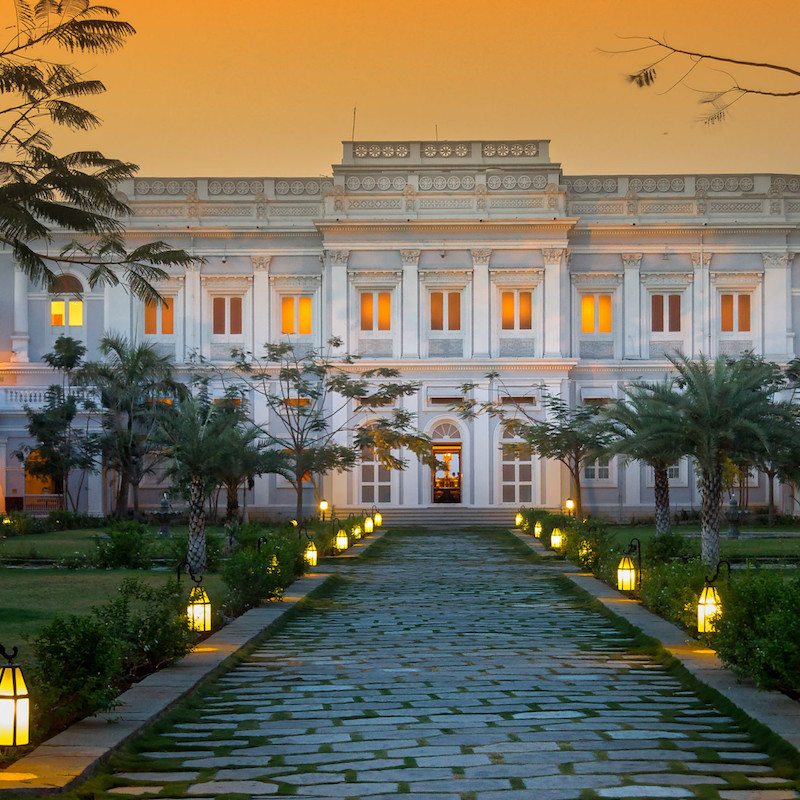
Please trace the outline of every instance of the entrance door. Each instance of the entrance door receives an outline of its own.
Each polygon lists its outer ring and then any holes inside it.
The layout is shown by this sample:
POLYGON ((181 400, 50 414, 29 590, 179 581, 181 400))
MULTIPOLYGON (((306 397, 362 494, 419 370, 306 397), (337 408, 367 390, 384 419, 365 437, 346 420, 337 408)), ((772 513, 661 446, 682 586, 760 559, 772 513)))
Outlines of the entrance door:
POLYGON ((437 504, 461 503, 461 484, 462 480, 461 467, 461 443, 442 443, 436 442, 432 448, 437 460, 443 464, 433 471, 433 485, 432 490, 433 502, 437 504))

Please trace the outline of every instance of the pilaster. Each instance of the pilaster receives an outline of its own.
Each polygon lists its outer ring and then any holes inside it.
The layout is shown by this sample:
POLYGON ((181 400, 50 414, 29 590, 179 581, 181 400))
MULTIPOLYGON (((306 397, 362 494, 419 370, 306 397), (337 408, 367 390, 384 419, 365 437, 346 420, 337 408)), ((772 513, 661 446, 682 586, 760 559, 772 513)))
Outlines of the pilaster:
POLYGON ((562 283, 568 251, 564 249, 550 249, 541 251, 544 263, 544 301, 543 305, 544 323, 544 357, 562 357, 562 318, 569 318, 569 314, 562 307, 562 283))
POLYGON ((253 335, 253 348, 255 353, 261 353, 264 345, 272 341, 271 328, 271 302, 269 288, 269 273, 272 256, 250 256, 253 268, 253 321, 252 325, 253 335))
POLYGON ((329 290, 330 304, 329 310, 330 316, 330 336, 343 340, 345 352, 350 352, 353 345, 349 333, 350 322, 348 312, 348 278, 347 269, 349 258, 349 250, 328 250, 327 255, 330 278, 329 290))
POLYGON ((767 359, 784 356, 793 353, 791 305, 792 301, 791 278, 791 264, 795 253, 762 253, 764 268, 763 296, 768 299, 769 306, 764 316, 764 354, 767 359))
POLYGON ((177 354, 178 361, 186 361, 188 354, 194 351, 200 352, 201 342, 202 301, 200 268, 197 264, 186 267, 185 288, 185 315, 184 319, 185 333, 184 347, 183 352, 177 354))
MULTIPOLYGON (((494 481, 493 470, 490 470, 491 479, 487 473, 487 458, 490 464, 495 464, 496 448, 492 448, 491 435, 491 425, 492 419, 489 414, 480 414, 471 421, 472 430, 471 451, 468 455, 469 459, 470 485, 470 504, 479 507, 486 507, 493 504, 492 494, 494 481)), ((480 382, 473 390, 473 395, 478 404, 488 402, 490 398, 488 382, 480 382)), ((468 436, 463 444, 471 444, 468 436)), ((498 498, 494 498, 495 504, 498 498)))
POLYGON ((640 289, 640 270, 642 258, 642 253, 626 253, 621 255, 623 266, 623 306, 621 316, 623 323, 623 359, 636 359, 641 358, 641 324, 640 289))
POLYGON ((401 316, 402 346, 402 358, 419 358, 420 349, 419 345, 421 337, 419 327, 419 279, 418 266, 420 254, 420 250, 401 250, 402 268, 402 312, 401 316))
POLYGON ((11 341, 11 363, 27 363, 29 359, 29 349, 28 296, 28 277, 19 267, 15 267, 14 272, 14 323, 11 341))
POLYGON ((489 265, 492 249, 472 249, 471 253, 473 264, 473 302, 472 306, 473 352, 473 358, 488 358, 490 354, 491 328, 492 322, 492 307, 490 289, 489 265))
POLYGON ((692 356, 696 357, 702 354, 711 355, 711 322, 714 312, 710 290, 710 277, 709 270, 712 254, 701 250, 700 252, 691 253, 690 257, 694 275, 692 286, 694 312, 693 317, 692 356))

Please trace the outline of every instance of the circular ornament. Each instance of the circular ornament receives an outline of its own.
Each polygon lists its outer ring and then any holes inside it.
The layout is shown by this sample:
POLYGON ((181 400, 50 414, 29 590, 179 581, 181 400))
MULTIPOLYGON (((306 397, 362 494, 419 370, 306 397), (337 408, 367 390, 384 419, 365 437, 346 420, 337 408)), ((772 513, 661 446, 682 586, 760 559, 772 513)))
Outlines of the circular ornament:
POLYGON ((391 184, 393 189, 397 191, 401 191, 405 188, 406 180, 403 176, 395 176, 392 180, 391 184))
POLYGON ((603 191, 610 193, 617 191, 617 180, 609 178, 603 181, 603 191))
POLYGON ((381 147, 377 145, 373 145, 369 147, 369 156, 375 158, 381 156, 381 147))
MULTIPOLYGON (((289 194, 288 193, 290 189, 288 181, 282 180, 275 183, 275 188, 276 194, 281 195, 289 194)), ((211 191, 211 187, 209 185, 209 191, 211 191)))
POLYGON ((139 194, 145 195, 149 193, 151 188, 149 182, 142 180, 144 181, 138 181, 135 185, 136 193, 139 194))
POLYGON ((249 187, 250 193, 255 194, 261 193, 264 189, 263 182, 259 181, 251 181, 249 187))
POLYGON ((470 176, 463 176, 460 182, 462 188, 466 190, 470 190, 474 189, 476 183, 474 177, 470 176))
POLYGON ((494 145, 488 144, 484 146, 483 151, 484 156, 491 157, 495 156, 496 152, 496 149, 494 145))
POLYGON ((455 191, 461 188, 461 181, 460 177, 456 176, 450 176, 447 180, 447 187, 451 190, 455 191))
POLYGON ((350 191, 357 191, 360 187, 361 184, 359 178, 355 176, 351 176, 346 179, 346 188, 350 191))
POLYGON ((517 184, 520 189, 526 190, 530 188, 532 184, 532 178, 526 175, 521 175, 517 180, 517 184))
POLYGON ((502 181, 500 177, 496 175, 490 175, 487 180, 487 185, 489 189, 498 189, 502 185, 502 181))
POLYGON ((724 188, 724 180, 720 177, 715 177, 711 179, 710 188, 714 191, 722 191, 724 188))
POLYGON ((545 176, 541 175, 537 175, 533 177, 532 185, 533 183, 533 188, 540 190, 546 188, 547 180, 545 176))
POLYGON ((653 178, 645 178, 642 183, 644 191, 649 192, 654 192, 657 187, 657 181, 653 178))
MULTIPOLYGON (((308 181, 305 186, 305 194, 318 194, 320 190, 320 186, 319 182, 315 181, 308 181)), ((252 184, 251 189, 252 191, 252 184)))
POLYGON ((436 190, 440 191, 446 188, 447 184, 447 180, 442 176, 436 176, 433 181, 433 186, 436 190))
POLYGON ((165 191, 165 184, 161 181, 154 181, 151 187, 152 193, 157 194, 163 194, 165 191))
POLYGON ((525 155, 532 156, 537 155, 538 149, 537 145, 532 143, 524 145, 524 151, 525 155))
POLYGON ((754 183, 752 178, 746 176, 741 178, 740 179, 739 183, 741 191, 750 191, 753 189, 754 183))
POLYGON ((395 153, 394 147, 390 145, 383 146, 382 152, 384 157, 393 157, 395 153))
POLYGON ((427 191, 431 189, 433 185, 433 181, 431 177, 427 176, 424 176, 419 178, 419 186, 420 190, 427 191))
POLYGON ((426 145, 423 149, 423 154, 427 157, 434 157, 436 154, 436 150, 435 146, 431 145, 426 145))
POLYGON ((378 188, 382 191, 388 191, 391 187, 391 180, 386 176, 382 176, 378 179, 377 184, 378 188))
POLYGON ((676 177, 671 180, 670 187, 674 192, 680 192, 684 191, 685 187, 685 182, 684 178, 676 177))
POLYGON ((632 178, 629 182, 629 188, 636 192, 641 191, 643 187, 643 181, 639 178, 632 178))
POLYGON ((292 194, 297 195, 303 194, 304 190, 304 186, 303 182, 299 181, 292 181, 290 188, 292 194))
POLYGON ((166 189, 169 194, 174 195, 180 193, 180 185, 178 181, 172 180, 167 183, 166 189))
POLYGON ((517 181, 515 177, 510 175, 503 178, 502 184, 505 189, 513 189, 517 186, 517 181))
POLYGON ((658 191, 662 192, 666 192, 670 190, 671 186, 670 180, 667 178, 659 178, 656 183, 658 191))
POLYGON ((463 157, 467 156, 469 152, 469 148, 464 144, 460 144, 455 147, 455 154, 459 157, 463 157))
POLYGON ((510 151, 512 156, 519 156, 523 155, 524 151, 522 145, 516 144, 512 145, 510 151))
POLYGON ((739 187, 739 182, 737 178, 733 177, 728 177, 725 182, 725 186, 726 190, 730 192, 737 191, 739 187))
POLYGON ((399 157, 407 157, 409 153, 408 147, 404 145, 400 145, 396 147, 395 153, 399 157))
POLYGON ((363 145, 359 145, 355 147, 354 152, 357 157, 362 158, 366 156, 368 152, 367 147, 363 145))
POLYGON ((590 192, 595 193, 599 193, 602 189, 602 181, 597 178, 591 178, 588 183, 588 188, 590 192))
POLYGON ((585 192, 587 188, 587 184, 586 180, 580 178, 573 181, 573 188, 575 192, 580 193, 585 192))
POLYGON ((250 185, 248 181, 239 181, 236 185, 236 190, 238 194, 242 195, 246 195, 250 193, 250 185))
POLYGON ((509 153, 509 149, 508 145, 502 144, 497 147, 497 155, 503 157, 507 156, 509 153))
POLYGON ((442 145, 439 149, 439 155, 443 157, 449 157, 452 153, 452 147, 449 145, 442 145))
POLYGON ((234 181, 229 180, 222 183, 222 192, 227 195, 230 195, 234 193, 236 187, 234 181))
POLYGON ((370 176, 366 176, 362 178, 361 183, 362 188, 368 191, 370 191, 374 189, 376 185, 376 182, 374 178, 370 176))

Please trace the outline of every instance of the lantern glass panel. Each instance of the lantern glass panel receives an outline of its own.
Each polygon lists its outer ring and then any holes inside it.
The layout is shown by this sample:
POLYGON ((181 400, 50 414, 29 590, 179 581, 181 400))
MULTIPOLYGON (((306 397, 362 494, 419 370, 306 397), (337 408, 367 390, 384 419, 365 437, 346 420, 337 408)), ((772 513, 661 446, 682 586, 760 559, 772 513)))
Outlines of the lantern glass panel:
POLYGON ((714 586, 706 585, 702 592, 698 604, 698 632, 703 633, 716 632, 716 620, 721 612, 721 603, 719 595, 714 586))
POLYGON ((0 746, 18 746, 28 744, 29 740, 29 700, 28 693, 21 669, 18 665, 8 665, 0 668, 0 746))
POLYGON ((621 591, 635 591, 637 583, 636 576, 636 569, 630 557, 624 556, 619 562, 617 575, 618 589, 621 591))
POLYGON ((342 551, 347 550, 349 546, 349 542, 347 534, 344 530, 340 530, 337 535, 335 542, 335 546, 337 550, 342 551))
POLYGON ((376 512, 374 516, 373 515, 374 526, 377 527, 381 527, 382 523, 382 516, 380 512, 376 512))
POLYGON ((540 538, 541 536, 542 530, 542 526, 541 522, 537 521, 534 526, 534 534, 535 538, 540 538))
POLYGON ((318 552, 315 545, 312 541, 307 547, 304 553, 304 559, 307 565, 312 566, 316 566, 318 558, 318 552))
POLYGON ((372 533, 374 529, 374 525, 372 517, 366 517, 364 524, 364 530, 366 534, 372 533))
POLYGON ((521 526, 523 521, 523 517, 521 513, 517 513, 515 519, 515 523, 516 527, 520 527, 521 526))
POLYGON ((561 547, 563 542, 563 536, 560 528, 557 527, 552 529, 551 536, 551 547, 556 549, 561 547))
POLYGON ((191 592, 187 612, 190 628, 199 632, 207 632, 211 630, 211 605, 208 597, 202 586, 194 586, 191 592))

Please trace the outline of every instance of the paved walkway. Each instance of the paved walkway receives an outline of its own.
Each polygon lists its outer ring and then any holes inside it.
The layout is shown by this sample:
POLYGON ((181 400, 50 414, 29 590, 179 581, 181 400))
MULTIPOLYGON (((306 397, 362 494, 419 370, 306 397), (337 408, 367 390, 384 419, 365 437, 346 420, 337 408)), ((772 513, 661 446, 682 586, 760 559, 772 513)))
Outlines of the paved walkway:
POLYGON ((165 731, 154 748, 118 767, 116 793, 138 796, 159 791, 162 797, 214 797, 230 792, 257 798, 289 793, 304 798, 382 798, 404 793, 418 800, 554 800, 562 798, 694 798, 734 800, 777 800, 800 797, 771 767, 768 759, 731 720, 699 700, 649 658, 629 652, 630 641, 603 618, 563 592, 546 569, 521 558, 511 540, 466 532, 397 534, 391 534, 381 555, 346 568, 348 580, 333 597, 302 613, 216 684, 215 690, 204 697, 199 722, 180 723, 165 731))

